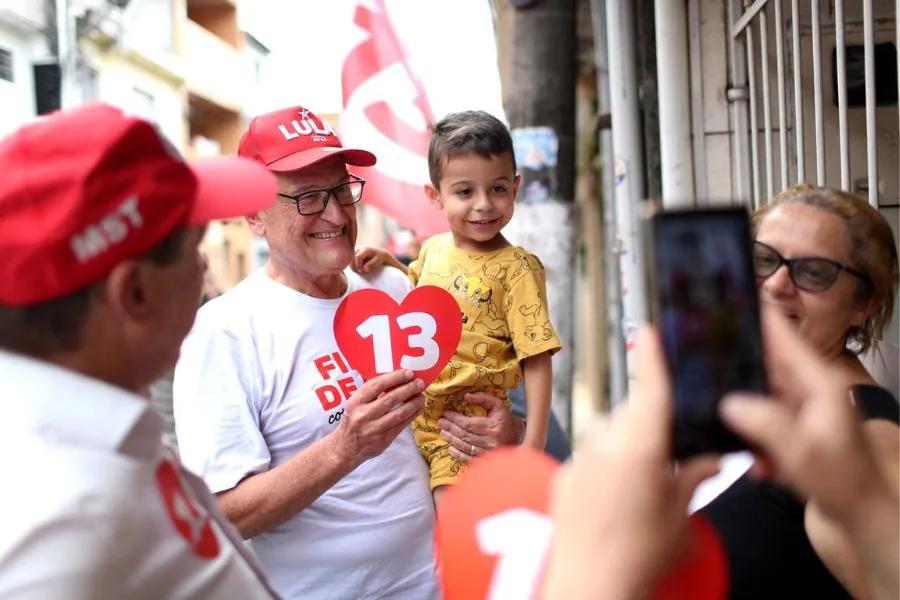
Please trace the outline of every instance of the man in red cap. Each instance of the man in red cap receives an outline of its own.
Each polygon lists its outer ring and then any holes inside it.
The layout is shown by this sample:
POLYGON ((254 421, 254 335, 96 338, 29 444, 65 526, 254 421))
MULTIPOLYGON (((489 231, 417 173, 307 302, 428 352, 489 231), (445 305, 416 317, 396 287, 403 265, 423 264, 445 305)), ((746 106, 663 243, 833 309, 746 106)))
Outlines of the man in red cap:
MULTIPOLYGON (((402 272, 388 267, 365 278, 351 270, 357 233, 356 203, 361 199, 366 182, 347 168, 372 166, 376 160, 369 151, 344 148, 330 125, 302 107, 293 107, 254 118, 241 141, 239 154, 265 165, 278 179, 278 202, 248 219, 254 233, 267 239, 271 256, 266 267, 200 309, 194 328, 184 343, 174 379, 175 424, 182 459, 218 494, 223 511, 252 544, 275 587, 285 598, 430 600, 438 597, 433 554, 434 512, 425 464, 420 458, 409 424, 424 407, 420 395, 400 404, 389 397, 367 399, 354 392, 363 382, 339 351, 333 335, 333 316, 342 299, 355 290, 374 287, 385 291, 401 303, 411 286, 402 272)), ((465 440, 463 448, 487 448, 516 441, 509 415, 498 400, 484 400, 496 408, 485 417, 463 417, 462 427, 449 432, 465 440)), ((402 371, 387 376, 386 386, 403 384, 418 393, 423 383, 402 371)))
POLYGON ((0 397, 5 405, 0 423, 0 469, 4 478, 4 509, 0 514, 0 598, 274 598, 266 579, 200 480, 183 471, 162 447, 162 422, 139 393, 176 361, 181 341, 191 328, 205 270, 196 250, 208 221, 251 214, 271 204, 277 190, 273 177, 251 161, 231 158, 186 165, 152 125, 101 103, 56 113, 24 126, 0 141, 0 397))

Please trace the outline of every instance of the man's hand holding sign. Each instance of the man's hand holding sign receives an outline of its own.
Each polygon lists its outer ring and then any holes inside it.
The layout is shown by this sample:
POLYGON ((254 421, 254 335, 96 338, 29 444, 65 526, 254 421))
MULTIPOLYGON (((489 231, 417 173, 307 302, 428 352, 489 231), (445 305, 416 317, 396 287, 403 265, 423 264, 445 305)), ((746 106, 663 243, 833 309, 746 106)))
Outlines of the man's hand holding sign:
POLYGON ((424 400, 419 393, 440 374, 454 353, 462 332, 461 314, 454 298, 440 288, 425 286, 412 291, 399 306, 388 294, 376 289, 363 289, 348 295, 338 308, 334 320, 334 335, 339 348, 350 364, 366 380, 360 390, 349 400, 338 431, 346 443, 337 446, 368 458, 381 452, 422 412, 424 400))
POLYGON ((363 289, 348 295, 338 308, 334 321, 335 338, 341 352, 366 381, 397 369, 411 370, 427 385, 437 378, 455 352, 462 333, 461 313, 455 299, 445 291, 435 286, 424 286, 413 290, 399 306, 388 294, 376 289, 363 289))

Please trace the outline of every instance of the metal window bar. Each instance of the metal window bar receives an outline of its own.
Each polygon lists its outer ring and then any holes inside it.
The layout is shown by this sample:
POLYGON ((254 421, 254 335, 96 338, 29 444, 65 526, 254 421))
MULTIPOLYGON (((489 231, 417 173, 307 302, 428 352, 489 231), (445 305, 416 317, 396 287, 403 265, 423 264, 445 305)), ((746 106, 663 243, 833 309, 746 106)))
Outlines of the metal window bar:
POLYGON ((749 26, 752 21, 756 16, 765 6, 769 0, 756 0, 751 6, 747 8, 735 25, 732 35, 735 36, 739 35, 745 28, 749 26))
POLYGON ((774 191, 774 167, 772 126, 770 80, 767 12, 764 8, 759 14, 760 57, 763 101, 763 118, 765 150, 766 199, 771 198, 774 191))
POLYGON ((835 27, 836 49, 836 78, 838 102, 839 130, 839 144, 841 168, 841 188, 846 191, 850 191, 849 140, 847 114, 846 63, 844 4, 843 0, 835 0, 835 27))
POLYGON ((730 76, 728 98, 731 104, 732 158, 733 190, 740 203, 753 206, 750 172, 751 165, 749 148, 748 103, 747 60, 743 37, 735 32, 736 15, 738 15, 742 0, 728 0, 726 7, 727 21, 729 28, 729 58, 730 76))
POLYGON ((869 203, 874 207, 878 208, 878 191, 879 187, 878 174, 877 151, 876 108, 874 38, 874 25, 872 0, 863 0, 864 40, 865 94, 868 182, 869 203))
POLYGON ((814 100, 814 114, 816 166, 816 186, 825 186, 825 151, 824 128, 821 44, 821 27, 819 5, 819 0, 811 0, 811 7, 813 42, 814 100))
MULTIPOLYGON (((703 78, 695 75, 702 72, 701 17, 700 0, 692 0, 689 4, 689 50, 690 58, 689 75, 691 87, 691 110, 693 114, 698 115, 703 114, 704 99, 703 84, 703 78)), ((696 117, 692 119, 693 153, 693 165, 695 173, 695 194, 698 199, 708 199, 707 165, 704 132, 704 124, 701 119, 696 117)))
MULTIPOLYGON (((768 12, 774 12, 778 124, 780 159, 780 189, 786 188, 791 180, 788 140, 788 102, 785 75, 785 23, 782 0, 772 0, 775 11, 767 11, 770 0, 755 0, 738 16, 739 0, 733 0, 728 5, 733 69, 738 61, 746 70, 749 106, 749 161, 745 151, 737 148, 735 158, 751 168, 752 176, 749 185, 752 205, 757 206, 767 197, 777 192, 774 175, 774 160, 768 12), (759 52, 755 52, 754 25, 759 28, 759 52), (761 163, 760 136, 764 141, 765 163, 761 163), (757 104, 764 101, 761 128, 757 104), (765 167, 765 189, 761 179, 765 167)), ((875 19, 873 0, 862 0, 863 22, 867 186, 869 203, 877 208, 879 203, 877 105, 875 39, 875 19)), ((846 16, 844 0, 832 0, 834 8, 835 50, 835 67, 839 140, 840 184, 842 189, 852 190, 847 78, 846 16)), ((824 94, 820 0, 810 0, 813 83, 815 163, 815 185, 827 186, 824 94)), ((806 167, 802 43, 799 0, 791 0, 791 47, 792 55, 794 151, 796 156, 796 182, 807 181, 806 167)), ((900 0, 896 0, 895 23, 896 48, 900 48, 900 0)), ((744 131, 748 129, 745 124, 735 117, 734 125, 744 131)), ((739 107, 735 106, 734 116, 739 114, 739 107)))
POLYGON ((14 82, 13 57, 12 51, 5 48, 0 47, 0 80, 11 82, 14 82))
POLYGON ((780 186, 782 190, 788 187, 789 175, 787 140, 787 106, 785 94, 785 84, 784 67, 785 63, 784 48, 784 23, 781 0, 776 0, 774 13, 777 69, 779 136, 780 164, 780 186))
POLYGON ((804 118, 802 80, 802 53, 799 14, 799 0, 792 0, 792 17, 793 71, 795 121, 794 123, 795 133, 797 174, 797 182, 806 182, 805 161, 804 118))
POLYGON ((751 158, 752 180, 752 205, 754 209, 762 205, 760 178, 758 128, 756 79, 755 50, 753 39, 753 25, 747 24, 744 29, 747 52, 749 95, 751 158))

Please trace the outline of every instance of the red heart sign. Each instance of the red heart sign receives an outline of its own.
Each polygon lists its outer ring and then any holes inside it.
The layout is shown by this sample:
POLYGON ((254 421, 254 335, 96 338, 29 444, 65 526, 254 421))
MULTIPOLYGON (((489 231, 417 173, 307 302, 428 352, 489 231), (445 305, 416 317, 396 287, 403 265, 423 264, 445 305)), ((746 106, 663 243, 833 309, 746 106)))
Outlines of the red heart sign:
MULTIPOLYGON (((442 499, 437 512, 436 544, 445 600, 492 600, 502 598, 519 598, 526 600, 539 597, 544 562, 552 541, 553 525, 548 514, 549 490, 557 465, 553 459, 542 453, 524 448, 495 450, 475 461, 458 484, 450 487, 442 499)), ((654 589, 651 597, 655 600, 674 600, 685 598, 700 600, 721 600, 727 596, 728 573, 724 550, 716 532, 708 522, 697 514, 690 518, 688 538, 684 550, 654 589)))
POLYGON ((472 463, 459 483, 449 488, 442 499, 437 514, 437 544, 445 600, 475 600, 499 598, 521 598, 525 600, 536 597, 546 553, 552 537, 553 526, 548 514, 550 482, 558 465, 555 460, 543 453, 527 448, 504 448, 490 452, 472 463))
POLYGON ((334 317, 334 333, 337 345, 352 367, 358 371, 365 380, 399 369, 410 369, 427 385, 437 378, 456 351, 462 332, 462 315, 456 300, 451 294, 436 286, 423 286, 414 289, 399 306, 389 294, 376 289, 364 289, 349 294, 340 304, 334 317))

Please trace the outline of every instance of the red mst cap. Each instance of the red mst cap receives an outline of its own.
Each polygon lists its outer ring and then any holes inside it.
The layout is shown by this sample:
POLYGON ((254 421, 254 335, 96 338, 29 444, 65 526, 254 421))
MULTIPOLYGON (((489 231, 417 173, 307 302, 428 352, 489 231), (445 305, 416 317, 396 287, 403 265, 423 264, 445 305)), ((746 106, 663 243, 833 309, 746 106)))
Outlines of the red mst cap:
POLYGON ((124 115, 118 108, 94 102, 77 109, 57 112, 26 125, 0 140, 0 294, 0 303, 10 306, 27 306, 67 295, 102 280, 118 263, 142 256, 180 227, 199 226, 212 220, 234 218, 258 212, 274 202, 277 185, 271 174, 253 162, 237 158, 214 158, 188 166, 150 122, 124 115))
POLYGON ((364 150, 343 148, 332 126, 304 108, 298 106, 272 112, 255 117, 250 121, 248 129, 241 139, 238 152, 239 156, 249 158, 264 164, 270 170, 276 172, 288 172, 305 168, 331 156, 341 156, 348 165, 367 167, 376 164, 376 157, 371 153, 364 150))

